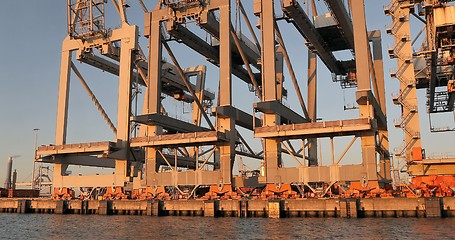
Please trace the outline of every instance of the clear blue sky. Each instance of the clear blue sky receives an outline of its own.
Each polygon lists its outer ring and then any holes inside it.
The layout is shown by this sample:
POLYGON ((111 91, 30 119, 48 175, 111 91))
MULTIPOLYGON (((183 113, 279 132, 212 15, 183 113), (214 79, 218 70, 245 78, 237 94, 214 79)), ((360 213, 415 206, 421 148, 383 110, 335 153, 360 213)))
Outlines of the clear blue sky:
MULTIPOLYGON (((67 31, 66 24, 66 1, 44 0, 37 1, 23 0, 3 1, 0 13, 0 84, 0 179, 3 184, 5 173, 6 161, 9 155, 22 155, 15 159, 15 167, 19 174, 18 180, 23 181, 30 175, 34 143, 34 128, 40 128, 38 141, 40 145, 54 142, 55 126, 61 45, 67 31)), ((73 78, 71 92, 68 140, 74 142, 112 140, 114 137, 77 81, 73 78)), ((394 128, 393 120, 399 117, 399 108, 391 103, 391 94, 398 91, 398 81, 389 77, 389 70, 395 66, 395 62, 388 59, 387 47, 392 45, 392 37, 385 35, 385 26, 390 24, 391 19, 383 15, 383 7, 389 1, 370 1, 366 0, 368 30, 380 29, 383 35, 384 68, 386 79, 391 150, 401 144, 402 134, 400 130, 394 128)), ((343 112, 343 98, 348 103, 354 103, 353 92, 346 91, 346 98, 338 84, 332 83, 328 70, 320 64, 319 76, 319 97, 320 107, 317 115, 326 120, 334 120, 358 116, 355 111, 343 112)), ((112 75, 91 69, 76 63, 110 116, 115 120, 116 110, 117 80, 112 75)), ((303 91, 306 92, 306 50, 303 39, 290 24, 280 24, 303 91)), ((423 143, 428 153, 437 152, 450 152, 454 137, 454 133, 430 134, 425 106, 424 91, 419 92, 423 143)), ((183 67, 187 67, 199 64, 208 64, 207 86, 213 90, 217 89, 218 70, 192 51, 181 45, 171 44, 183 67)), ((236 79, 234 85, 235 92, 234 105, 250 113, 252 104, 257 99, 247 91, 246 85, 236 79)), ((141 32, 143 25, 143 14, 135 0, 129 0, 132 6, 128 11, 130 22, 138 25, 141 32)), ((298 102, 291 87, 291 82, 285 69, 287 80, 285 84, 291 94, 286 102, 299 112, 298 102)), ((119 25, 116 14, 110 5, 110 13, 107 17, 108 27, 115 27, 119 25)), ((352 153, 348 154, 346 163, 357 162, 359 148, 352 153)), ((182 105, 170 102, 171 111, 182 111, 182 105)), ((454 125, 451 116, 445 118, 440 126, 454 125)), ((335 140, 343 144, 336 148, 338 155, 349 139, 335 140)), ((329 146, 324 142, 324 155, 329 154, 329 146)), ((157 1, 145 1, 150 9, 157 1)), ((255 150, 259 150, 259 140, 254 141, 255 150)), ((251 1, 244 1, 247 8, 251 9, 251 1)), ((317 1, 318 8, 322 9, 323 1, 317 1)), ((257 162, 251 162, 252 167, 257 166, 257 162)), ((244 134, 250 139, 252 134, 244 134)), ((146 48, 142 39, 142 48, 146 48)), ((257 22, 253 16, 252 21, 257 22)))

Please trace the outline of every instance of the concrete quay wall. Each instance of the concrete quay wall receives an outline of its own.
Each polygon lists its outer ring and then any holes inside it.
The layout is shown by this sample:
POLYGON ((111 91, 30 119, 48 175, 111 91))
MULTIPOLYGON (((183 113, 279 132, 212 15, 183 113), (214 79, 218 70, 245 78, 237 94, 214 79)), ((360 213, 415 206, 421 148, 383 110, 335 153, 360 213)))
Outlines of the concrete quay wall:
POLYGON ((455 217, 455 197, 446 198, 381 198, 359 199, 297 199, 275 200, 173 200, 166 201, 150 200, 84 200, 25 199, 21 198, 11 199, 0 199, 0 213, 37 213, 60 214, 88 214, 111 215, 136 215, 159 216, 195 216, 218 217, 264 217, 275 218, 298 217, 332 217, 351 218, 374 217, 455 217))

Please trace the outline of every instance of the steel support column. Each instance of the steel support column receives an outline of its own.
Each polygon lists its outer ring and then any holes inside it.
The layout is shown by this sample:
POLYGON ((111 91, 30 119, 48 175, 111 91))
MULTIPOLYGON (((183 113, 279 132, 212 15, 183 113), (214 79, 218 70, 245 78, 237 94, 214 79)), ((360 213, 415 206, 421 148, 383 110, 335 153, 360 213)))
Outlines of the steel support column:
MULTIPOLYGON (((317 70, 316 72, 317 66, 317 58, 316 54, 308 50, 308 110, 309 116, 312 122, 317 122, 317 70)), ((308 155, 309 161, 308 166, 317 166, 318 164, 317 153, 318 155, 317 148, 318 148, 317 143, 317 138, 309 138, 308 141, 308 155)))
MULTIPOLYGON (((262 101, 271 101, 278 100, 277 91, 276 71, 275 30, 274 0, 260 0, 261 7, 260 16, 261 39, 262 43, 261 55, 262 69, 262 85, 263 97, 262 101)), ((265 178, 260 181, 266 183, 280 183, 278 173, 278 169, 281 165, 280 142, 276 139, 264 139, 264 160, 266 175, 265 173, 265 178)), ((274 113, 264 113, 264 126, 274 126, 280 124, 280 116, 274 113)))
MULTIPOLYGON (((232 62, 231 49, 231 5, 230 0, 224 0, 219 9, 220 15, 220 61, 219 106, 232 106, 232 85, 231 66, 232 62)), ((223 143, 219 146, 221 178, 219 183, 226 184, 231 184, 232 180, 232 169, 235 158, 235 141, 237 134, 235 127, 235 120, 229 117, 217 117, 217 122, 216 127, 218 132, 222 132, 226 133, 227 138, 229 141, 223 143)))
MULTIPOLYGON (((159 16, 155 16, 153 11, 151 14, 150 32, 149 41, 149 55, 148 78, 148 85, 145 98, 147 107, 145 108, 148 114, 160 114, 161 104, 161 85, 162 45, 161 41, 162 37, 161 30, 161 24, 159 16)), ((156 178, 158 151, 160 150, 155 147, 148 147, 146 150, 146 186, 153 186, 157 184, 156 178)), ((146 136, 156 136, 162 134, 162 127, 151 125, 147 127, 146 136)))
POLYGON ((131 102, 131 91, 134 65, 133 62, 138 45, 138 31, 137 26, 130 26, 124 23, 122 29, 124 29, 124 36, 121 40, 120 63, 118 97, 117 122, 117 141, 121 149, 118 153, 119 159, 116 160, 115 175, 115 186, 124 186, 124 182, 127 181, 128 165, 128 160, 130 153, 129 144, 130 132, 131 102))
MULTIPOLYGON (((351 5, 352 19, 354 30, 356 65, 356 73, 358 88, 359 91, 364 90, 370 90, 371 88, 370 72, 368 63, 371 61, 369 51, 369 42, 367 36, 365 13, 364 0, 352 0, 351 5)), ((364 176, 366 180, 377 180, 377 174, 376 165, 377 167, 376 153, 375 132, 372 131, 367 133, 362 134, 361 138, 362 156, 362 161, 364 168, 365 175, 364 176)), ((373 107, 368 103, 359 105, 360 118, 367 118, 374 119, 373 107)))
MULTIPOLYGON (((69 92, 70 88, 70 84, 71 62, 72 55, 71 50, 66 49, 66 43, 70 41, 69 36, 63 42, 60 71, 60 79, 58 97, 58 104, 57 115, 56 128, 55 145, 61 145, 66 144, 67 123, 68 113, 69 92)), ((53 187, 61 187, 62 182, 61 179, 65 174, 68 164, 56 163, 54 166, 53 187)))
MULTIPOLYGON (((307 74, 308 82, 308 112, 311 122, 317 122, 317 55, 308 48, 308 70, 307 74)), ((308 166, 318 166, 318 153, 317 138, 310 138, 307 140, 308 154, 308 166)), ((317 16, 317 12, 314 0, 308 2, 308 4, 311 4, 312 13, 313 17, 317 16)), ((309 11, 309 6, 307 6, 307 10, 309 11)))
MULTIPOLYGON (((185 69, 185 72, 192 72, 191 75, 197 74, 196 86, 195 92, 199 101, 202 103, 204 98, 204 94, 206 75, 206 66, 202 65, 195 68, 187 69, 185 69)), ((193 110, 192 117, 192 124, 198 126, 202 125, 201 124, 201 120, 202 114, 201 109, 199 109, 195 101, 192 105, 193 110)), ((194 157, 197 158, 197 154, 200 148, 196 147, 191 147, 189 153, 188 153, 190 157, 194 157)), ((185 147, 183 151, 187 151, 185 147)))
MULTIPOLYGON (((381 32, 377 30, 371 32, 369 39, 372 41, 373 59, 374 72, 376 76, 376 84, 378 96, 375 97, 379 100, 380 108, 385 115, 387 113, 385 97, 385 87, 383 65, 382 43, 381 38, 381 32)), ((380 156, 380 163, 379 176, 381 180, 390 181, 391 179, 391 164, 390 160, 389 147, 388 130, 379 130, 378 137, 378 145, 380 156)))

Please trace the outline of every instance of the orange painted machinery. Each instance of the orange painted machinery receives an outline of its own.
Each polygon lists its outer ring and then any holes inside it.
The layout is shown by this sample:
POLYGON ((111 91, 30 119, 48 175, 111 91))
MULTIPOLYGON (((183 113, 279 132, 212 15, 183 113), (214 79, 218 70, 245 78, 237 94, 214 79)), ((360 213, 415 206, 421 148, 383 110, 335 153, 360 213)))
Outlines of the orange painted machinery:
POLYGON ((387 185, 383 188, 380 187, 378 182, 376 181, 372 181, 374 182, 368 182, 367 184, 363 184, 359 182, 351 182, 350 185, 349 189, 345 190, 342 189, 344 188, 340 188, 340 197, 343 198, 372 198, 379 197, 383 198, 388 197, 393 197, 393 191, 391 186, 387 185))
POLYGON ((131 196, 132 199, 145 200, 150 200, 154 199, 159 200, 168 200, 170 199, 170 195, 165 191, 165 187, 161 186, 163 187, 155 187, 157 188, 149 187, 134 190, 131 196))
POLYGON ((448 93, 451 94, 449 93, 454 93, 455 91, 455 79, 452 79, 448 81, 447 90, 448 88, 448 93))
POLYGON ((233 191, 233 190, 231 185, 227 185, 219 186, 212 185, 211 187, 210 185, 209 191, 200 199, 207 200, 227 200, 231 199, 235 200, 239 200, 242 198, 237 192, 233 191))
POLYGON ((69 188, 64 187, 62 188, 54 188, 54 192, 52 196, 52 199, 61 200, 70 200, 74 198, 75 198, 75 191, 69 188))
POLYGON ((410 185, 402 189, 402 192, 405 193, 406 197, 443 197, 454 196, 455 184, 455 176, 448 176, 430 175, 428 176, 419 176, 413 177, 410 185))
POLYGON ((267 184, 260 194, 260 199, 293 199, 298 198, 298 194, 296 191, 292 190, 292 188, 291 184, 282 184, 278 185, 274 184, 267 184))
POLYGON ((128 199, 128 195, 124 193, 123 188, 121 187, 108 187, 106 188, 106 192, 103 196, 103 199, 106 200, 117 200, 128 199))

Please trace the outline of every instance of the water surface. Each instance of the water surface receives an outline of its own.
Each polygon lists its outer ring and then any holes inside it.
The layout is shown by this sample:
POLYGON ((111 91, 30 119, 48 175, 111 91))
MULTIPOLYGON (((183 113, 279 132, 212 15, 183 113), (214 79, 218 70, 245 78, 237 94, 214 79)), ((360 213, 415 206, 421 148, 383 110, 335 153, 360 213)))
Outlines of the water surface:
POLYGON ((296 218, 278 219, 256 218, 215 218, 193 217, 163 217, 129 216, 70 215, 26 214, 0 214, 0 239, 152 239, 287 239, 437 239, 455 239, 455 233, 452 228, 455 224, 455 218, 436 219, 424 218, 379 218, 357 219, 325 218, 296 218))

